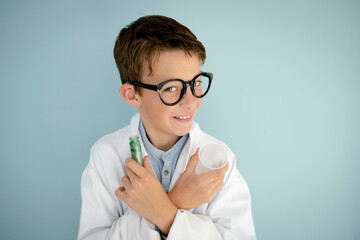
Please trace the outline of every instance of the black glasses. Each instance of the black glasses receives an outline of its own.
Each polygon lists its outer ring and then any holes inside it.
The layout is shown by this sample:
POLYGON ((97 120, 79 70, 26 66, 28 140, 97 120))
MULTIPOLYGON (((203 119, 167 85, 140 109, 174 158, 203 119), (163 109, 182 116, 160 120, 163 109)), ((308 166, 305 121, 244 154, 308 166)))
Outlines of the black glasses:
POLYGON ((171 106, 175 105, 181 101, 186 94, 187 88, 190 85, 192 94, 197 98, 201 98, 205 96, 208 92, 210 88, 211 82, 214 74, 207 72, 201 72, 194 77, 191 81, 184 81, 180 79, 171 79, 163 82, 157 85, 143 84, 143 83, 127 81, 126 83, 136 86, 152 90, 157 91, 159 95, 162 102, 166 105, 171 106))

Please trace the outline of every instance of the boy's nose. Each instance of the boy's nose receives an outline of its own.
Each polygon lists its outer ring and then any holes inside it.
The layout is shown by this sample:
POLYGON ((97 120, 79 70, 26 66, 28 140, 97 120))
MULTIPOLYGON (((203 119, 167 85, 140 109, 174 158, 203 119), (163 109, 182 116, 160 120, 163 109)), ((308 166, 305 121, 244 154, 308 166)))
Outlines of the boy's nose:
POLYGON ((197 104, 197 98, 192 94, 191 87, 189 86, 187 86, 187 90, 185 95, 181 102, 179 103, 180 107, 187 108, 191 108, 195 105, 197 104))

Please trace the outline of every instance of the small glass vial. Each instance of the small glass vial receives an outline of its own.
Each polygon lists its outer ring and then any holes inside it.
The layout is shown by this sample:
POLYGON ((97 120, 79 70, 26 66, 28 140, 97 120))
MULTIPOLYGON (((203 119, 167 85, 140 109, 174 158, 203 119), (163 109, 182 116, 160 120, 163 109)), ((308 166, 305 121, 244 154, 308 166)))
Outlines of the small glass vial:
POLYGON ((136 162, 142 166, 143 166, 143 161, 139 136, 132 136, 128 139, 130 140, 130 145, 131 155, 132 159, 136 161, 136 162))

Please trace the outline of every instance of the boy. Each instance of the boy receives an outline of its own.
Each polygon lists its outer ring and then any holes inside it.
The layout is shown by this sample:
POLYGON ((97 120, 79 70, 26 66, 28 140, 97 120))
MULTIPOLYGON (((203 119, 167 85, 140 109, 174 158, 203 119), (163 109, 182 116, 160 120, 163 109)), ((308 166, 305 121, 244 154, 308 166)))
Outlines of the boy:
POLYGON ((89 164, 83 172, 81 185, 82 205, 79 234, 78 239, 197 239, 255 239, 248 186, 236 168, 235 157, 225 144, 201 131, 193 119, 211 85, 212 74, 200 71, 206 57, 205 49, 189 29, 172 19, 162 16, 145 16, 122 29, 117 38, 114 49, 114 55, 123 83, 119 91, 125 102, 137 108, 138 112, 132 119, 130 125, 100 139, 92 146, 89 164), (222 168, 203 174, 195 174, 195 168, 199 160, 199 150, 212 143, 226 151, 227 164, 222 168), (129 141, 130 136, 139 136, 143 155, 143 167, 131 159, 129 141))

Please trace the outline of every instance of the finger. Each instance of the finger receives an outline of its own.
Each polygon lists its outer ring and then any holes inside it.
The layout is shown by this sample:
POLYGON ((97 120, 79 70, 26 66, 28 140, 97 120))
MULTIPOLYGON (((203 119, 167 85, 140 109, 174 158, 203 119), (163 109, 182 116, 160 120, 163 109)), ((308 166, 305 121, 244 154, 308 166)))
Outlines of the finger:
POLYGON ((225 165, 226 166, 221 167, 223 168, 218 169, 221 174, 225 175, 225 174, 229 168, 229 161, 227 161, 225 165))
POLYGON ((132 169, 127 166, 125 168, 125 172, 126 172, 130 180, 130 182, 134 182, 139 180, 140 178, 132 169))
POLYGON ((221 168, 217 169, 210 172, 204 173, 199 175, 203 175, 206 176, 210 178, 218 178, 220 176, 226 175, 225 174, 229 167, 229 162, 228 162, 221 168))
POLYGON ((124 200, 126 198, 127 194, 126 192, 122 191, 122 188, 124 187, 121 187, 119 188, 114 192, 115 196, 119 198, 120 200, 124 200))
POLYGON ((134 160, 130 158, 129 158, 125 161, 127 162, 126 166, 132 170, 136 175, 140 177, 144 175, 147 172, 145 168, 139 164, 134 160))
POLYGON ((131 185, 131 182, 128 176, 124 176, 123 178, 122 176, 121 182, 122 182, 125 189, 129 189, 131 185))
POLYGON ((217 179, 217 180, 213 182, 208 185, 208 188, 213 195, 223 186, 223 182, 222 179, 217 179))
POLYGON ((217 185, 219 181, 223 179, 224 178, 220 175, 211 175, 201 174, 196 176, 202 178, 201 180, 202 184, 204 184, 210 187, 211 188, 215 185, 217 185))
POLYGON ((201 181, 204 185, 205 184, 213 185, 215 182, 220 180, 223 181, 226 172, 228 168, 228 162, 225 166, 219 169, 209 172, 201 174, 197 174, 196 177, 201 179, 201 181))
POLYGON ((149 161, 149 157, 147 156, 146 155, 143 159, 144 167, 149 171, 153 174, 152 175, 156 177, 156 176, 151 165, 149 161))
POLYGON ((223 182, 221 181, 219 182, 218 182, 215 184, 214 185, 212 192, 214 194, 219 191, 222 186, 223 186, 223 182))
POLYGON ((197 148, 197 150, 194 155, 192 155, 187 165, 187 167, 186 171, 194 172, 197 164, 199 160, 199 149, 201 148, 197 148))

